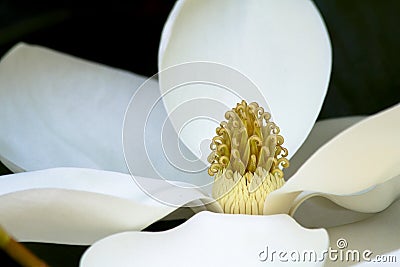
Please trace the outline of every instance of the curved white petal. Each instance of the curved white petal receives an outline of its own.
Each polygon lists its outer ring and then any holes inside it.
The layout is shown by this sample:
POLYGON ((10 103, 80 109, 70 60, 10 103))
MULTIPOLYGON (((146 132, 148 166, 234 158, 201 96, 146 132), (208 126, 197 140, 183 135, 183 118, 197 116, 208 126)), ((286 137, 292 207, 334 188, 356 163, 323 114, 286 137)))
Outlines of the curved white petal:
POLYGON ((289 179, 301 166, 310 156, 322 146, 338 134, 346 129, 362 120, 362 119, 366 117, 356 116, 352 117, 347 117, 330 119, 319 121, 315 124, 309 135, 305 141, 301 146, 294 156, 290 160, 290 167, 284 170, 285 175, 285 179, 289 179))
MULTIPOLYGON (((235 88, 235 82, 238 77, 232 71, 215 68, 202 68, 201 72, 196 68, 187 67, 180 76, 193 75, 192 81, 198 78, 204 82, 214 82, 213 86, 203 84, 183 87, 163 99, 168 111, 171 112, 186 101, 202 98, 220 102, 222 106, 231 108, 243 97, 249 102, 267 103, 272 113, 273 119, 280 127, 285 138, 285 144, 292 156, 308 135, 317 117, 327 90, 331 67, 331 48, 329 38, 323 21, 313 3, 309 0, 255 1, 204 0, 198 1, 183 0, 177 2, 164 28, 159 52, 159 69, 162 70, 180 63, 202 61, 213 62, 225 65, 238 71, 254 82, 261 92, 253 92, 248 88, 235 88), (242 97, 233 94, 226 89, 231 89, 242 97), (215 83, 229 88, 219 88, 215 83)), ((210 138, 214 135, 215 123, 210 122, 187 130, 187 134, 182 137, 185 144, 193 151, 198 151, 200 136, 210 138)), ((179 76, 167 77, 174 74, 160 72, 161 89, 164 93, 171 88, 166 84, 171 80, 176 81, 179 76)), ((172 120, 177 130, 182 130, 179 123, 172 120)), ((203 107, 199 104, 198 109, 209 109, 203 107)), ((222 112, 219 117, 224 117, 222 112)))
POLYGON ((335 202, 350 209, 365 212, 377 212, 387 207, 399 194, 395 189, 400 187, 400 156, 400 143, 398 138, 400 134, 400 104, 368 118, 341 133, 318 150, 281 189, 273 192, 267 197, 265 211, 267 213, 282 213, 293 212, 306 199, 313 195, 325 195, 335 202))
POLYGON ((158 178, 166 180, 177 180, 199 186, 206 190, 211 194, 211 186, 213 179, 207 172, 207 166, 203 162, 190 160, 197 158, 180 141, 177 134, 168 117, 162 102, 160 92, 151 88, 156 79, 153 77, 147 81, 136 91, 131 100, 125 114, 123 129, 123 144, 126 163, 131 173, 135 175, 138 174, 138 170, 146 169, 147 177, 158 178))
POLYGON ((304 227, 311 228, 328 228, 360 221, 374 215, 374 213, 366 213, 350 210, 339 205, 330 200, 325 196, 319 195, 306 200, 299 207, 296 211, 293 217, 298 223, 304 227))
MULTIPOLYGON (((398 262, 400 261, 400 231, 399 227, 400 217, 400 201, 396 201, 387 209, 363 221, 356 223, 341 226, 328 229, 330 239, 331 247, 336 250, 341 250, 345 253, 350 250, 357 250, 360 254, 360 262, 368 262, 368 258, 371 259, 370 266, 376 266, 379 262, 374 260, 378 260, 377 255, 392 255, 396 257, 396 262, 388 266, 398 266, 398 262), (347 243, 346 249, 339 249, 337 246, 338 239, 345 239, 347 243), (363 258, 363 252, 367 250, 373 252, 367 258, 363 258)), ((335 261, 327 261, 327 266, 348 266, 358 263, 358 261, 343 261, 337 260, 335 261)))
MULTIPOLYGON (((88 169, 66 168, 59 168, 4 176, 0 176, 0 224, 19 240, 75 244, 90 244, 99 239, 114 233, 129 230, 140 230, 171 213, 179 207, 162 204, 142 191, 131 176, 125 174, 88 169)), ((209 201, 201 192, 194 189, 186 189, 186 195, 178 195, 174 187, 155 179, 141 178, 142 182, 146 181, 149 186, 156 188, 159 193, 174 198, 176 204, 184 205, 190 202, 197 201, 200 206, 202 200, 209 201)), ((214 209, 211 205, 208 209, 214 209)))
POLYGON ((322 227, 326 228, 356 222, 372 216, 376 212, 380 212, 391 204, 394 200, 399 198, 400 194, 400 175, 389 180, 377 185, 371 187, 365 190, 346 195, 340 195, 321 193, 317 193, 303 192, 295 199, 295 203, 290 212, 299 223, 306 227, 322 227))
MULTIPOLYGON (((325 229, 305 229, 298 225, 293 219, 286 215, 262 216, 218 214, 207 212, 200 212, 185 223, 171 230, 157 233, 135 232, 120 233, 106 238, 97 242, 87 250, 81 260, 81 266, 164 266, 264 266, 270 262, 275 266, 291 264, 289 252, 294 251, 302 252, 308 250, 312 250, 321 255, 321 251, 326 250, 329 242, 325 229), (287 252, 286 256, 278 255, 280 251, 287 252)), ((318 262, 301 262, 302 265, 320 265, 324 263, 318 262)))
MULTIPOLYGON (((133 93, 145 79, 144 77, 80 59, 50 50, 42 47, 18 44, 9 51, 2 59, 0 63, 0 124, 2 128, 0 132, 0 152, 2 157, 19 168, 26 171, 58 167, 84 167, 123 172, 128 172, 124 159, 122 145, 122 126, 125 110, 133 93)), ((144 163, 143 168, 136 169, 135 174, 146 176, 150 174, 144 163)), ((158 85, 154 82, 148 94, 158 93, 158 85)))

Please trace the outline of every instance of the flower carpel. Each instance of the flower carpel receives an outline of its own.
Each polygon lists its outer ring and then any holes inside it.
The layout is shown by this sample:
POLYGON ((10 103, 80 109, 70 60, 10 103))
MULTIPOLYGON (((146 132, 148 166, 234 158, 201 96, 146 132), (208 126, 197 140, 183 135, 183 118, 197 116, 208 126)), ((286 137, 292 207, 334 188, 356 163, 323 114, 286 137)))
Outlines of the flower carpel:
POLYGON ((267 194, 283 186, 284 182, 282 168, 289 167, 289 162, 286 158, 288 154, 288 150, 282 146, 284 139, 280 134, 280 129, 274 122, 270 121, 271 115, 267 112, 255 102, 248 104, 244 100, 234 108, 225 114, 226 121, 221 122, 220 126, 216 130, 217 136, 214 137, 210 146, 212 151, 208 158, 210 165, 208 172, 211 176, 215 176, 212 193, 214 198, 218 200, 225 213, 259 214, 263 214, 263 210, 264 204, 267 194))

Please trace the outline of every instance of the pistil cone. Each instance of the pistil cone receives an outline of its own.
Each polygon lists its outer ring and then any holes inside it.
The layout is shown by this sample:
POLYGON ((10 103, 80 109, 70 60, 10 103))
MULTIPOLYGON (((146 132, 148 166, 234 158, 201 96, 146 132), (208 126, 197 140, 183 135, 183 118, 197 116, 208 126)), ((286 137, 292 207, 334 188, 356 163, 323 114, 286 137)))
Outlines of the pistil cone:
POLYGON ((289 167, 288 150, 283 147, 284 139, 279 128, 271 119, 271 114, 267 112, 255 102, 248 104, 244 100, 224 115, 227 121, 223 121, 216 130, 217 135, 213 139, 210 147, 212 151, 208 159, 210 166, 208 173, 214 177, 212 195, 219 203, 225 213, 261 215, 264 213, 264 204, 269 193, 282 187, 285 182, 282 169, 289 167))
POLYGON ((0 227, 0 248, 6 252, 11 258, 19 264, 24 267, 49 267, 46 263, 37 257, 25 247, 21 244, 16 241, 11 237, 7 233, 4 229, 0 227))

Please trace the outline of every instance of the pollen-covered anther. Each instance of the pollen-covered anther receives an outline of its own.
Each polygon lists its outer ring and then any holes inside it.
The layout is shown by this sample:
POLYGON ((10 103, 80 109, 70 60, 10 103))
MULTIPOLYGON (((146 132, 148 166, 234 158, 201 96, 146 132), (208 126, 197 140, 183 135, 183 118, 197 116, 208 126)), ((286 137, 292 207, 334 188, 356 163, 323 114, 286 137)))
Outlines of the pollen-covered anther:
POLYGON ((282 169, 289 167, 289 162, 286 158, 288 154, 288 150, 281 146, 284 142, 283 136, 279 135, 280 130, 274 122, 270 121, 271 115, 267 112, 255 102, 247 104, 244 100, 234 108, 225 114, 226 121, 221 122, 220 126, 216 130, 217 136, 214 137, 210 146, 212 151, 208 158, 210 165, 208 172, 210 175, 215 176, 212 193, 214 198, 218 200, 225 213, 258 214, 263 214, 264 204, 266 198, 269 193, 283 186, 284 182, 283 173, 282 169))

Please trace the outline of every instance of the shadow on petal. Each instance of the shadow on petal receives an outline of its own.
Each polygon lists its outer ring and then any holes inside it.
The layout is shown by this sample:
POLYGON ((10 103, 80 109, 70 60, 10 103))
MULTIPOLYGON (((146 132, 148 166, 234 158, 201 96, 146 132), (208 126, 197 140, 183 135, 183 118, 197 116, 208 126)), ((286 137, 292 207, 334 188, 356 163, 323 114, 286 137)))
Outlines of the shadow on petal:
POLYGON ((347 117, 331 119, 323 120, 316 123, 305 141, 301 146, 297 152, 293 156, 290 160, 290 164, 289 168, 285 169, 285 178, 286 180, 290 178, 308 159, 315 152, 322 146, 338 134, 348 128, 362 120, 365 117, 357 116, 355 117, 347 117))
MULTIPOLYGON (((396 255, 399 262, 400 258, 400 230, 399 226, 400 218, 400 201, 396 201, 387 209, 363 221, 351 224, 336 227, 328 229, 330 240, 330 246, 334 249, 338 249, 337 243, 339 239, 345 239, 347 243, 345 250, 357 250, 362 254, 364 250, 369 250, 373 253, 370 258, 373 259, 375 256, 384 254, 389 255, 396 255)), ((327 266, 346 266, 357 263, 357 262, 338 261, 327 261, 327 266)))

